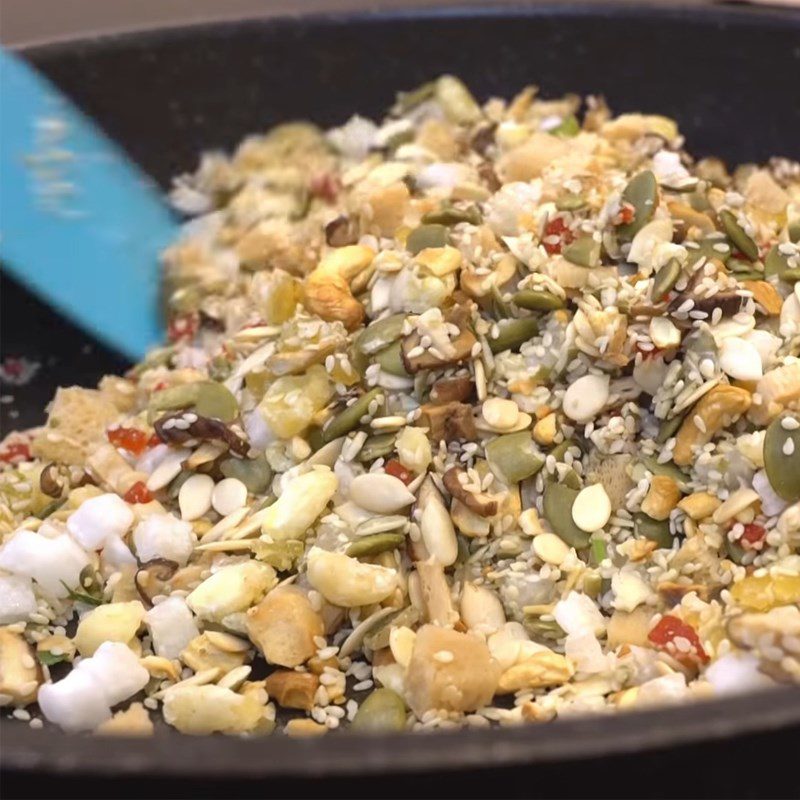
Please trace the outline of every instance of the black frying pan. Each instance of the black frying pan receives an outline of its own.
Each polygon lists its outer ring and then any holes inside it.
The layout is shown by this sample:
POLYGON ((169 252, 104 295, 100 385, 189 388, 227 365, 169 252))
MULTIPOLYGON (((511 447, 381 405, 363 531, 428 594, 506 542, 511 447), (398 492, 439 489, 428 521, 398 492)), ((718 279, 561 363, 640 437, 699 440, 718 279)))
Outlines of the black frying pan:
MULTIPOLYGON (((232 147, 244 135, 282 120, 310 116, 323 125, 341 122, 354 110, 378 116, 398 88, 408 88, 447 70, 461 76, 481 98, 491 93, 509 95, 530 81, 540 84, 545 94, 603 92, 614 109, 661 112, 677 118, 693 153, 720 155, 730 162, 759 161, 776 154, 800 159, 800 12, 742 8, 636 8, 628 5, 496 7, 480 9, 241 21, 92 39, 34 48, 24 53, 107 129, 147 171, 166 188, 171 175, 195 167, 199 151, 215 147, 232 147)), ((446 786, 459 785, 463 795, 485 784, 487 774, 496 794, 578 792, 584 786, 602 794, 658 795, 683 786, 686 793, 706 791, 719 795, 800 785, 795 761, 781 762, 773 756, 775 746, 800 739, 800 689, 787 689, 698 705, 601 718, 570 719, 543 726, 434 735, 363 738, 343 733, 322 740, 191 738, 161 729, 154 738, 140 742, 73 737, 4 720, 0 729, 2 765, 19 779, 24 769, 29 791, 35 775, 54 771, 91 776, 80 780, 84 795, 105 787, 120 795, 119 776, 183 776, 203 779, 293 777, 295 794, 306 780, 348 774, 362 775, 362 790, 391 797, 396 791, 447 795, 446 786), (397 776, 446 768, 460 772, 441 786, 397 776), (483 773, 484 784, 474 770, 505 767, 502 772, 483 773), (394 773, 376 782, 363 776, 394 773), (511 765, 537 765, 524 773, 511 765), (103 777, 117 776, 116 782, 102 784, 103 777)), ((24 355, 44 364, 36 378, 26 387, 2 387, 14 403, 0 405, 4 430, 43 419, 42 407, 59 383, 90 383, 106 372, 125 368, 124 360, 87 339, 6 278, 2 279, 2 347, 5 356, 24 355)), ((161 792, 178 793, 187 783, 157 784, 161 792)), ((275 784, 250 784, 250 790, 274 795, 275 784)))

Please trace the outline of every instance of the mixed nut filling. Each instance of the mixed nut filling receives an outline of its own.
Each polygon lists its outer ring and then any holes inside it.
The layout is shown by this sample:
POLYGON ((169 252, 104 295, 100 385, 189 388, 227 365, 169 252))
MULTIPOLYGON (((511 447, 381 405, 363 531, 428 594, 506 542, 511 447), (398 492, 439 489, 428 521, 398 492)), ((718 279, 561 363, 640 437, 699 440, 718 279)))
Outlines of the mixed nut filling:
POLYGON ((59 388, 43 428, 10 434, 0 447, 0 699, 14 716, 41 727, 42 717, 68 731, 148 734, 158 716, 183 733, 318 735, 342 726, 371 731, 507 724, 707 698, 800 680, 800 165, 781 158, 728 171, 718 159, 692 159, 673 120, 652 114, 613 115, 599 97, 541 100, 535 87, 479 105, 459 79, 444 76, 400 97, 380 124, 358 116, 327 133, 308 123, 289 123, 244 140, 233 154, 206 153, 196 173, 178 178, 171 199, 191 219, 164 258, 170 341, 123 377, 104 377, 97 388, 59 388))

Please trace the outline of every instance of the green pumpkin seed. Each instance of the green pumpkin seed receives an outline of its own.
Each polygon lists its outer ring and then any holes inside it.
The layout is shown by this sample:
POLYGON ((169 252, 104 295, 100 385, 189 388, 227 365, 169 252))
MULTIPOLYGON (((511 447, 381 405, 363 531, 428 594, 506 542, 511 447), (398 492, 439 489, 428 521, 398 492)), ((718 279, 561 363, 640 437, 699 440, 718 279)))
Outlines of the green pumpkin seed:
POLYGON ((646 170, 633 177, 622 193, 622 201, 634 207, 634 217, 631 222, 618 226, 617 231, 619 237, 624 241, 630 241, 640 229, 652 219, 658 204, 658 184, 652 171, 646 170))
POLYGON ((480 120, 483 116, 481 108, 464 83, 453 75, 443 75, 435 83, 435 96, 448 119, 457 124, 470 125, 480 120))
POLYGON ((710 358, 716 366, 719 356, 719 351, 715 340, 709 330, 705 329, 698 329, 694 332, 688 335, 684 341, 686 351, 692 351, 699 360, 706 358, 710 358))
POLYGON ((549 523, 554 533, 570 546, 579 549, 587 547, 591 538, 590 534, 580 529, 574 522, 572 516, 572 508, 579 491, 563 484, 551 482, 546 484, 543 495, 543 513, 545 518, 549 523))
POLYGON ((346 555, 357 558, 377 555, 386 551, 393 550, 402 546, 405 542, 406 538, 404 534, 400 533, 378 533, 362 537, 356 540, 349 545, 346 551, 346 555))
POLYGON ((769 277, 776 275, 779 279, 790 283, 794 283, 800 280, 800 266, 796 267, 790 266, 789 261, 790 256, 781 252, 777 244, 771 248, 766 257, 765 262, 765 271, 764 276, 769 277))
POLYGON ((357 460, 363 462, 371 462, 378 458, 388 456, 395 448, 396 437, 394 433, 389 433, 368 438, 357 455, 357 460))
POLYGON ((560 138, 571 138, 578 135, 581 130, 580 124, 575 115, 571 114, 564 118, 560 124, 557 127, 550 129, 549 133, 560 138))
POLYGON ((486 445, 485 449, 488 462, 491 469, 499 479, 508 485, 517 483, 536 474, 542 467, 544 463, 544 457, 537 452, 529 431, 520 432, 503 435, 496 438, 486 445))
POLYGON ((323 447, 326 443, 323 438, 322 428, 316 427, 312 427, 306 434, 306 439, 313 453, 315 453, 323 447))
POLYGON ((174 501, 178 498, 180 490, 184 483, 195 473, 191 470, 182 470, 172 481, 167 488, 167 498, 174 501))
POLYGON ((702 212, 713 211, 713 209, 708 199, 707 194, 703 191, 696 191, 688 195, 687 199, 689 204, 694 210, 702 212))
POLYGON ((728 558, 736 564, 742 565, 744 561, 744 557, 747 552, 738 542, 731 541, 726 535, 724 538, 724 547, 728 558))
POLYGON ((461 535, 457 535, 457 551, 456 564, 462 565, 467 563, 471 555, 469 544, 467 537, 461 535))
POLYGON ((34 515, 39 519, 43 520, 45 519, 57 511, 66 503, 68 498, 65 495, 65 497, 54 500, 43 507, 39 512, 34 515))
POLYGON ((558 210, 567 211, 576 211, 588 205, 588 201, 583 195, 570 193, 562 196, 556 200, 556 206, 558 210))
POLYGON ((224 381, 229 377, 232 371, 232 362, 223 356, 214 356, 208 364, 209 376, 215 381, 224 381))
POLYGON ((591 539, 591 545, 590 549, 591 561, 594 565, 599 566, 607 557, 607 545, 604 539, 597 537, 591 539))
POLYGON ((402 341, 397 341, 375 354, 374 360, 380 367, 382 371, 398 377, 410 377, 406 369, 402 356, 402 341))
POLYGON ((162 389, 152 394, 148 408, 148 421, 152 422, 162 411, 192 408, 201 416, 218 419, 226 423, 231 422, 237 418, 239 411, 237 400, 224 385, 211 381, 200 381, 162 389))
POLYGON ((406 319, 406 314, 395 314, 371 323, 359 336, 356 342, 357 349, 363 354, 372 355, 387 347, 401 337, 404 323, 406 319))
POLYGON ((658 444, 663 444, 676 434, 683 422, 684 416, 680 415, 664 421, 661 424, 655 440, 658 444))
POLYGON ((657 543, 660 548, 668 548, 672 546, 673 537, 670 529, 669 520, 659 521, 653 519, 643 512, 638 512, 634 517, 635 532, 641 536, 657 543))
POLYGON ((67 654, 61 653, 55 654, 50 651, 41 651, 37 651, 37 657, 40 663, 46 666, 53 666, 68 660, 67 654))
POLYGON ((689 258, 688 264, 692 268, 702 257, 707 260, 714 259, 719 260, 725 265, 731 256, 731 248, 727 241, 723 238, 718 236, 710 236, 696 242, 697 247, 687 247, 689 258))
POLYGON ((447 226, 452 226, 464 222, 479 226, 482 220, 482 216, 477 206, 471 205, 464 209, 457 208, 448 203, 444 203, 439 209, 428 212, 422 217, 423 224, 437 224, 447 226))
POLYGON ((449 234, 446 226, 439 224, 424 224, 411 231, 406 241, 406 248, 411 254, 415 255, 427 248, 436 248, 446 246, 449 242, 449 234))
POLYGON ((413 627, 420 619, 419 613, 414 606, 409 606, 388 617, 380 624, 376 628, 372 629, 364 636, 363 643, 372 650, 379 650, 389 646, 390 634, 393 627, 413 627))
POLYGON ((764 442, 764 458, 766 473, 772 488, 780 497, 789 502, 800 500, 800 415, 787 414, 774 420, 768 426, 764 442), (798 425, 793 429, 785 429, 784 424, 798 425))
POLYGON ((202 297, 197 287, 193 286, 179 288, 173 292, 168 301, 168 308, 178 314, 189 314, 195 312, 199 309, 202 299, 202 297))
POLYGON ((659 463, 655 457, 649 456, 643 456, 641 460, 646 469, 654 475, 664 476, 672 478, 678 485, 684 491, 688 490, 689 477, 678 467, 673 462, 659 463))
POLYGON ((549 292, 540 290, 523 290, 514 294, 512 298, 513 302, 518 306, 526 309, 546 312, 564 308, 566 307, 566 300, 549 292))
POLYGON ((758 257, 758 247, 754 241, 744 230, 737 221, 735 216, 729 210, 722 210, 719 214, 719 219, 724 231, 737 250, 739 251, 752 261, 755 261, 758 257))
POLYGON ((367 369, 371 363, 368 356, 361 351, 358 345, 358 338, 348 347, 347 355, 351 365, 356 372, 363 377, 367 369))
POLYGON ((407 92, 399 92, 397 96, 397 101, 395 107, 395 111, 402 113, 409 111, 434 97, 436 92, 436 83, 432 81, 421 85, 415 89, 407 92))
POLYGON ((254 556, 257 560, 268 564, 280 572, 287 572, 293 569, 304 552, 305 546, 302 541, 292 539, 279 542, 267 542, 259 539, 252 541, 251 545, 254 556))
POLYGON ((250 494, 262 494, 268 489, 272 480, 272 471, 263 453, 254 459, 244 458, 227 458, 220 463, 219 468, 224 477, 237 479, 244 483, 250 494))
POLYGON ((673 192, 684 194, 689 194, 695 192, 699 185, 699 180, 691 176, 679 179, 675 183, 670 183, 662 180, 661 185, 673 192))
POLYGON ((744 279, 743 275, 754 274, 763 278, 763 272, 758 269, 760 262, 753 262, 734 257, 731 257, 726 264, 727 268, 736 274, 737 279, 744 279))
POLYGON ((794 243, 800 243, 800 219, 796 219, 788 223, 787 228, 787 232, 789 240, 794 243))
POLYGON ((192 407, 197 400, 200 382, 195 382, 158 390, 151 395, 148 407, 148 419, 150 423, 163 411, 192 407))
POLYGON ((166 346, 168 347, 157 348, 150 351, 144 360, 132 368, 131 372, 135 376, 139 376, 146 371, 161 366, 169 366, 171 359, 175 352, 174 346, 166 346))
POLYGON ((651 297, 654 302, 659 302, 673 289, 681 274, 681 265, 677 258, 672 258, 658 270, 655 276, 652 290, 651 297))
POLYGON ((764 273, 755 269, 744 271, 735 271, 734 276, 737 280, 741 281, 764 280, 764 273))
POLYGON ((580 449, 580 446, 576 440, 570 439, 566 439, 551 449, 550 453, 557 461, 563 463, 563 460, 568 450, 572 448, 576 448, 580 449))
POLYGON ((526 616, 523 624, 529 635, 534 638, 556 641, 564 637, 566 633, 554 619, 545 620, 538 616, 526 616))
POLYGON ((360 425, 361 419, 369 414, 369 408, 373 401, 377 400, 381 402, 384 395, 383 389, 375 388, 366 393, 324 425, 322 432, 322 439, 325 444, 348 433, 360 425))
POLYGON ((404 144, 411 142, 414 138, 414 128, 410 123, 407 128, 402 128, 394 131, 387 137, 383 143, 383 147, 390 152, 395 150, 404 144))
POLYGON ((517 351, 520 346, 538 334, 538 321, 533 317, 504 320, 498 323, 499 335, 495 338, 489 337, 488 341, 491 352, 495 354, 508 350, 517 351))
POLYGON ((509 303, 504 300, 503 294, 497 286, 493 284, 491 287, 491 312, 496 319, 506 319, 512 317, 512 311, 509 303))
MULTIPOLYGON (((572 448, 576 448, 580 449, 580 446, 576 440, 570 439, 566 439, 555 447, 550 453, 559 463, 564 463, 564 458, 568 449, 572 448)), ((568 487, 575 490, 582 488, 582 482, 580 477, 574 469, 571 469, 563 475, 561 482, 568 487)), ((553 482, 557 480, 555 476, 547 476, 546 480, 553 482)))
POLYGON ((585 236, 577 239, 562 250, 562 254, 567 261, 576 265, 588 268, 593 268, 599 266, 601 261, 601 243, 597 241, 591 236, 585 236))
POLYGON ((588 572, 583 575, 582 589, 583 593, 594 599, 595 599, 604 591, 603 588, 604 581, 601 575, 596 572, 588 572))
POLYGON ((404 730, 406 725, 406 710, 404 702, 398 694, 385 687, 376 689, 361 703, 352 723, 352 728, 357 731, 372 733, 373 732, 388 732, 404 730))
POLYGON ((223 422, 229 423, 235 420, 239 414, 239 407, 236 398, 223 384, 209 381, 200 384, 194 408, 200 416, 218 419, 223 422))

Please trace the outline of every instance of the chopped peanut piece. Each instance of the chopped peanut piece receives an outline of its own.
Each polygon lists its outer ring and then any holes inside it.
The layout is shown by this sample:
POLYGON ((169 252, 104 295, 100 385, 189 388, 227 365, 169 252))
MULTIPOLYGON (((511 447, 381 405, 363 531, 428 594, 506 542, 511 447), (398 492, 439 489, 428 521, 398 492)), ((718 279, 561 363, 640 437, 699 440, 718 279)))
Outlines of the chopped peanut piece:
POLYGON ((654 475, 652 479, 648 493, 642 504, 642 511, 657 520, 665 520, 669 518, 670 513, 676 506, 681 497, 681 492, 675 480, 667 476, 654 475))
POLYGON ((277 670, 266 678, 264 686, 270 696, 282 707, 309 710, 313 707, 315 694, 320 684, 319 678, 311 673, 305 673, 288 670, 277 670))
POLYGON ((688 415, 679 429, 673 455, 675 463, 680 466, 686 466, 691 463, 695 455, 694 448, 707 443, 721 430, 734 422, 750 409, 751 401, 751 393, 744 389, 727 385, 718 385, 705 394, 688 415), (698 427, 694 417, 699 417, 703 428, 698 427))
POLYGON ((697 492, 682 499, 676 506, 686 513, 692 520, 699 521, 707 518, 711 516, 721 504, 721 500, 715 496, 707 492, 697 492))
POLYGON ((417 633, 407 674, 408 700, 413 710, 420 716, 427 710, 438 709, 462 711, 474 710, 488 703, 497 689, 498 669, 485 643, 480 638, 431 625, 424 625, 417 633))
POLYGON ((247 630, 251 639, 258 647, 268 662, 286 667, 295 667, 305 662, 315 654, 317 648, 313 641, 315 637, 324 635, 324 622, 313 609, 306 595, 299 589, 289 586, 273 590, 257 605, 248 610, 247 630))

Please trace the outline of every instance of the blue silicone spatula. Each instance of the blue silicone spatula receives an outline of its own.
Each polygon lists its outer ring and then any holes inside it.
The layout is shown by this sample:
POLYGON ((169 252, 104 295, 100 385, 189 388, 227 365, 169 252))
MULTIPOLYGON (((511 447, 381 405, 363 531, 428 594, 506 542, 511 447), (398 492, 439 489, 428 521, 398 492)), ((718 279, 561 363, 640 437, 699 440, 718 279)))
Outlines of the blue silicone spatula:
POLYGON ((26 62, 0 50, 0 258, 9 273, 81 327, 126 356, 137 360, 164 336, 159 304, 159 253, 177 234, 177 224, 152 181, 127 159, 124 153, 64 96, 26 62))

